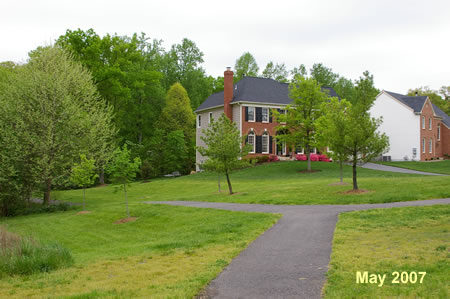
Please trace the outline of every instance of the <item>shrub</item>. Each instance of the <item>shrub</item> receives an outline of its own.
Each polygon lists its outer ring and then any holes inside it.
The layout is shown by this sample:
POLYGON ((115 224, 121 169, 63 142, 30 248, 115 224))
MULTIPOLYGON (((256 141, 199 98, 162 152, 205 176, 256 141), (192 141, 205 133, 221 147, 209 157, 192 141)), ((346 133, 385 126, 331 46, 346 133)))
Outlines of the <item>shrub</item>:
POLYGON ((265 156, 267 155, 263 156, 258 156, 257 155, 256 160, 258 164, 268 162, 269 160, 269 156, 265 156))
POLYGON ((279 161, 279 159, 277 155, 270 155, 269 158, 269 162, 275 162, 279 161))
POLYGON ((73 265, 74 260, 69 250, 56 243, 47 244, 43 244, 31 238, 22 238, 5 230, 0 228, 0 277, 7 275, 28 275, 41 272, 48 272, 73 265))

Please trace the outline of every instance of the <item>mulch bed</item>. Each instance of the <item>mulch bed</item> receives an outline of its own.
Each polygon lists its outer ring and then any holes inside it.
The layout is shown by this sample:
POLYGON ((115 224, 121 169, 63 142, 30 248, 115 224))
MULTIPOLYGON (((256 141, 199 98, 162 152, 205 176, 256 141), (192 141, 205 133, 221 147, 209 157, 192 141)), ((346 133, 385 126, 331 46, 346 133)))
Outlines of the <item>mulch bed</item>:
POLYGON ((346 194, 359 194, 372 192, 374 191, 371 191, 363 189, 353 190, 354 189, 346 191, 341 192, 339 193, 346 194))
POLYGON ((91 213, 91 211, 81 211, 76 214, 79 215, 87 214, 91 213))
POLYGON ((127 218, 121 219, 113 223, 116 224, 120 224, 130 222, 136 221, 139 218, 137 217, 131 217, 127 218))

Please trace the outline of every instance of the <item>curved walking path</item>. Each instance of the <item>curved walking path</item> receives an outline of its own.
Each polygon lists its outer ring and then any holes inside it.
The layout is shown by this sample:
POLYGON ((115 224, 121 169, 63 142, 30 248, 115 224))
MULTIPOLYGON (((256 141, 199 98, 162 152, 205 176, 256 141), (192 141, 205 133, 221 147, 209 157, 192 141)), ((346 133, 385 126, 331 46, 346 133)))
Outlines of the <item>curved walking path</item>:
POLYGON ((444 174, 433 173, 427 172, 419 171, 403 168, 390 166, 381 164, 371 163, 370 162, 362 165, 360 165, 360 167, 368 169, 384 171, 393 172, 403 173, 414 174, 426 175, 435 176, 447 176, 444 174))
POLYGON ((210 298, 320 298, 322 288, 328 268, 332 246, 333 234, 339 213, 358 210, 412 206, 422 206, 440 204, 450 204, 450 198, 442 199, 376 204, 346 205, 275 205, 177 201, 154 201, 145 203, 152 204, 159 204, 240 211, 278 213, 284 214, 282 218, 273 226, 252 243, 221 272, 207 287, 205 297, 210 298))

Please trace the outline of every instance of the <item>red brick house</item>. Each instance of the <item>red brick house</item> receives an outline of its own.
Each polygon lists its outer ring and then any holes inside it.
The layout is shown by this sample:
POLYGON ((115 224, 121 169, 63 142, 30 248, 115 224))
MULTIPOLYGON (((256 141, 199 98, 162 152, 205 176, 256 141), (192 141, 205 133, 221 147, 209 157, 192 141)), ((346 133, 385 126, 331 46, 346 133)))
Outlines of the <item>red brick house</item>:
POLYGON ((450 155, 450 117, 438 107, 431 103, 430 99, 426 96, 408 96, 383 90, 377 97, 373 106, 370 111, 373 117, 383 117, 383 122, 379 130, 389 136, 390 142, 390 150, 384 156, 385 160, 399 161, 408 160, 418 160, 422 161, 439 158, 443 158, 446 155, 450 155))
MULTIPOLYGON (((285 107, 293 101, 289 97, 288 83, 282 83, 271 79, 252 77, 245 77, 234 85, 233 82, 233 73, 228 67, 224 74, 224 91, 213 94, 204 101, 195 111, 197 119, 196 146, 204 146, 203 142, 200 138, 202 135, 202 130, 207 128, 212 119, 218 119, 222 113, 235 122, 241 133, 241 136, 248 136, 247 142, 254 146, 249 156, 264 155, 291 156, 291 150, 287 145, 276 144, 276 128, 279 124, 272 115, 272 109, 276 109, 282 113, 285 107)), ((326 91, 330 96, 338 96, 332 88, 326 87, 321 88, 326 91)), ((201 164, 206 158, 202 156, 197 152, 196 157, 197 165, 201 164)), ((304 152, 301 148, 297 152, 304 152)))

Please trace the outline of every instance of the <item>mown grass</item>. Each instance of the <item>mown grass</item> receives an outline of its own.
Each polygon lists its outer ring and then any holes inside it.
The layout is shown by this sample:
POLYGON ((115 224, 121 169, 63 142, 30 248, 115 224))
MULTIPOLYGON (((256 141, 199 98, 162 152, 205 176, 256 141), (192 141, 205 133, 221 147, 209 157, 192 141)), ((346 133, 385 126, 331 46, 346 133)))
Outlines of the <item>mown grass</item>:
MULTIPOLYGON (((174 200, 274 204, 356 204, 419 200, 450 197, 450 177, 440 177, 394 173, 358 168, 358 179, 359 187, 370 192, 358 194, 346 194, 345 191, 351 190, 351 166, 344 166, 344 173, 346 186, 329 186, 339 181, 339 168, 335 163, 313 162, 313 169, 321 171, 313 173, 299 173, 306 168, 306 162, 278 162, 265 164, 231 173, 231 179, 235 193, 231 196, 227 194, 226 180, 221 176, 222 192, 218 193, 217 181, 219 176, 209 173, 202 173, 171 179, 155 179, 148 183, 135 183, 128 191, 131 209, 135 205, 140 205, 144 201, 167 201, 174 200)), ((89 189, 87 193, 87 208, 124 200, 121 192, 114 193, 114 187, 109 186, 89 189)), ((76 202, 82 202, 82 190, 76 190, 58 193, 58 199, 76 202)))
POLYGON ((94 198, 90 196, 89 214, 79 215, 74 211, 24 216, 1 220, 0 224, 16 234, 31 235, 44 241, 56 241, 72 251, 75 262, 74 267, 23 277, 19 276, 5 277, 0 280, 0 297, 23 298, 95 298, 99 297, 114 298, 165 298, 170 297, 187 298, 193 296, 212 279, 243 249, 263 232, 277 221, 279 215, 223 211, 208 209, 199 209, 135 203, 131 211, 131 216, 138 217, 137 221, 120 224, 113 224, 117 220, 125 217, 125 207, 119 196, 109 197, 108 188, 97 188, 104 191, 105 201, 96 202, 94 198))
POLYGON ((341 214, 335 231, 330 266, 327 276, 328 279, 323 292, 326 298, 448 298, 450 291, 448 280, 450 276, 450 208, 449 204, 440 206, 396 208, 392 209, 382 209, 354 212, 341 214), (403 272, 427 272, 422 283, 402 283, 396 284, 392 283, 394 271, 403 272), (375 284, 356 284, 356 271, 365 271, 376 274, 387 275, 383 286, 379 287, 375 284))
POLYGON ((380 164, 404 168, 421 171, 428 172, 446 174, 450 174, 450 160, 443 160, 439 161, 427 161, 423 162, 417 161, 410 161, 388 162, 380 162, 380 164))

